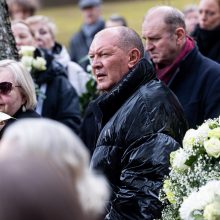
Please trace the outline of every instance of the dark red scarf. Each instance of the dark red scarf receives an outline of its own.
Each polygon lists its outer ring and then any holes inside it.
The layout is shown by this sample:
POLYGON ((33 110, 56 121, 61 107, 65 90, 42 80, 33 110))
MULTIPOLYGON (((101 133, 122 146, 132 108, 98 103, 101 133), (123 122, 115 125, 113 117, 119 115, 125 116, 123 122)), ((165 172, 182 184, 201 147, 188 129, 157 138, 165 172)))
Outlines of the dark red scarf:
POLYGON ((172 64, 163 68, 159 69, 157 65, 156 66, 157 77, 167 85, 172 76, 172 74, 178 66, 181 60, 195 47, 195 43, 194 43, 193 39, 187 36, 187 38, 186 42, 178 56, 175 59, 172 64))

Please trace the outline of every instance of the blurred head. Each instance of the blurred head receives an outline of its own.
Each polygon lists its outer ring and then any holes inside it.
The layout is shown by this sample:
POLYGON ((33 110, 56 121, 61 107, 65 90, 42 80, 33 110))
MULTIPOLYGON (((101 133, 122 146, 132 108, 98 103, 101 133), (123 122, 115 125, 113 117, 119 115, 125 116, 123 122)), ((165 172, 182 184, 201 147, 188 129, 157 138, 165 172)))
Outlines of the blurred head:
POLYGON ((100 19, 101 13, 101 7, 102 1, 100 0, 80 0, 79 2, 79 6, 81 10, 82 14, 85 24, 86 24, 90 25, 95 23, 100 19))
POLYGON ((9 10, 9 14, 12 20, 21 19, 21 20, 25 19, 30 16, 34 15, 37 10, 39 7, 39 1, 37 0, 6 0, 6 1, 8 5, 9 10))
POLYGON ((93 72, 97 82, 97 88, 102 91, 110 91, 114 85, 116 85, 128 72, 144 55, 144 50, 142 42, 138 34, 133 30, 127 27, 119 26, 121 27, 114 27, 105 29, 101 31, 96 34, 90 47, 89 54, 93 72))
POLYGON ((36 16, 29 17, 26 21, 30 28, 33 34, 36 41, 36 43, 39 48, 52 49, 55 43, 56 26, 54 22, 51 21, 48 17, 40 15, 36 15, 36 16))
POLYGON ((106 21, 105 26, 106 28, 110 27, 123 26, 127 26, 127 22, 126 22, 125 18, 119 15, 114 15, 110 16, 110 18, 106 21))
POLYGON ((102 215, 104 211, 105 202, 108 198, 109 194, 106 181, 101 177, 96 176, 89 168, 89 154, 86 148, 77 136, 66 126, 56 121, 41 118, 43 119, 23 119, 16 122, 7 129, 1 140, 0 157, 4 157, 8 155, 12 155, 15 157, 21 158, 25 156, 34 155, 39 155, 45 158, 49 158, 57 165, 67 171, 72 180, 73 177, 75 186, 79 194, 79 199, 81 203, 83 210, 90 215, 91 219, 96 219, 96 217, 102 215))
POLYGON ((11 26, 12 30, 16 43, 17 49, 20 50, 21 46, 36 46, 36 43, 32 32, 28 24, 23 21, 12 21, 11 26))
POLYGON ((67 220, 78 219, 87 220, 90 218, 85 218, 84 214, 79 201, 77 191, 72 185, 69 177, 65 171, 55 166, 52 161, 39 157, 29 155, 28 157, 16 158, 8 155, 6 158, 1 158, 0 163, 0 191, 1 195, 0 200, 0 219, 9 220, 62 220, 67 220))
POLYGON ((208 30, 212 30, 219 26, 220 24, 220 0, 201 0, 199 4, 199 25, 201 29, 208 30))
POLYGON ((196 26, 198 23, 198 7, 195 5, 190 5, 186 7, 185 7, 183 11, 185 18, 186 30, 188 34, 191 34, 194 30, 196 26))
POLYGON ((145 16, 144 21, 142 25, 142 34, 144 41, 145 39, 146 50, 149 54, 150 57, 154 63, 161 67, 169 66, 175 59, 182 49, 186 41, 186 35, 184 17, 183 13, 177 9, 167 6, 159 6, 153 8, 149 10, 145 16))
POLYGON ((23 65, 22 63, 12 60, 1 60, 0 63, 0 112, 3 112, 11 116, 13 116, 23 105, 28 109, 33 109, 36 105, 36 97, 34 84, 30 74, 28 73, 26 69, 23 65))

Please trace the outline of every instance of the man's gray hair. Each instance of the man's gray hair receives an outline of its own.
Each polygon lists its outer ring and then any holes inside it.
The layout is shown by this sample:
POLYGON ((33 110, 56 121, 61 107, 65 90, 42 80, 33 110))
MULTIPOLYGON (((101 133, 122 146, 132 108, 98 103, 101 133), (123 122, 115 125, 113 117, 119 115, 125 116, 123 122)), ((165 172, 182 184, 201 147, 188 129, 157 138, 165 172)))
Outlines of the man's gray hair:
POLYGON ((164 22, 167 26, 170 31, 173 32, 177 29, 175 28, 181 27, 185 29, 186 29, 184 14, 179 10, 176 8, 169 6, 158 6, 151 8, 146 15, 150 14, 156 11, 160 12, 161 16, 163 16, 164 20, 164 22))
POLYGON ((142 58, 144 55, 144 46, 140 37, 137 33, 137 32, 132 29, 127 27, 122 26, 120 27, 116 27, 114 28, 118 28, 119 34, 118 45, 121 49, 126 50, 130 50, 134 48, 137 48, 140 52, 140 57, 142 58))

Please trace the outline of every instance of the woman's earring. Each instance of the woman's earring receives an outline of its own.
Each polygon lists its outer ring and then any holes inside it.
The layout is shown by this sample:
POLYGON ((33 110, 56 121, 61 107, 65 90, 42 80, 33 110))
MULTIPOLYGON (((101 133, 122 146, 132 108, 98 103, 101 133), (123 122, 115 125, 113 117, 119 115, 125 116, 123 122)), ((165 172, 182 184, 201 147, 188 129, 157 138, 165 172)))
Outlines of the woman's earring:
POLYGON ((26 108, 25 105, 22 105, 22 112, 26 112, 26 108))

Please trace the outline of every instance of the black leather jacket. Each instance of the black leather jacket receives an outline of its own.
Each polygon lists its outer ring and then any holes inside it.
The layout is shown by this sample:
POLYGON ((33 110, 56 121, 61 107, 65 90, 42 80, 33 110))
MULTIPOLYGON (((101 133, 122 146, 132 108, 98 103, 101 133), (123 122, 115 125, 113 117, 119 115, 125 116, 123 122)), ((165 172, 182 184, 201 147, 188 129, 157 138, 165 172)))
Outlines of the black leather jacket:
POLYGON ((108 179, 110 183, 112 191, 112 195, 106 219, 154 219, 160 217, 162 206, 158 198, 159 190, 161 189, 164 176, 168 174, 169 170, 169 153, 180 147, 182 139, 187 129, 187 123, 184 117, 182 109, 174 94, 160 81, 156 80, 154 71, 148 61, 142 59, 133 70, 128 73, 111 91, 101 96, 96 102, 96 116, 100 133, 94 153, 91 160, 91 167, 101 171, 108 179))

